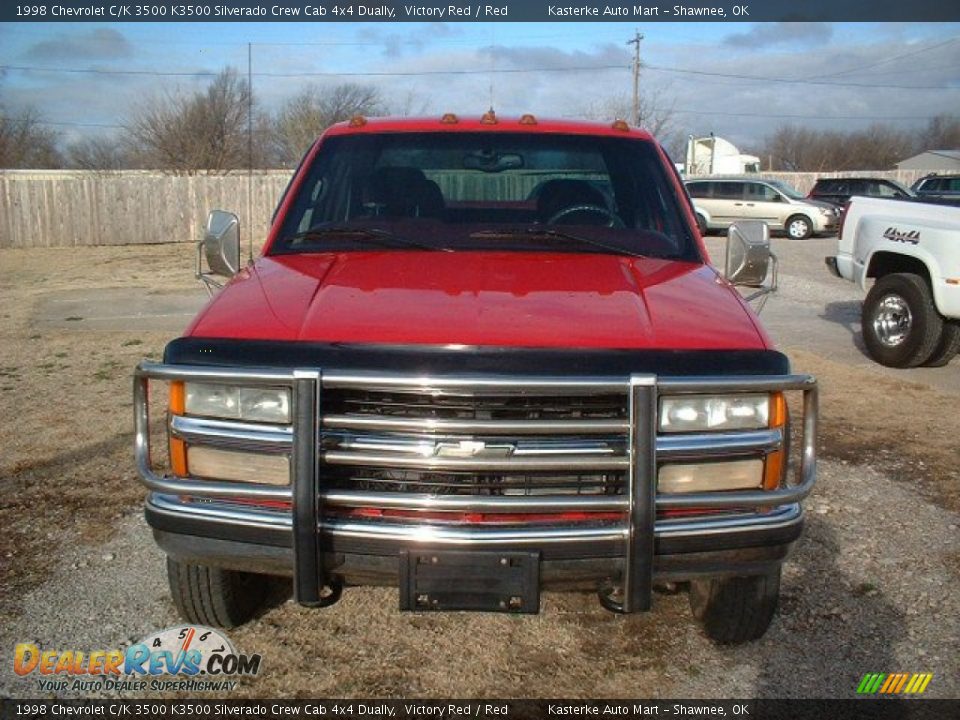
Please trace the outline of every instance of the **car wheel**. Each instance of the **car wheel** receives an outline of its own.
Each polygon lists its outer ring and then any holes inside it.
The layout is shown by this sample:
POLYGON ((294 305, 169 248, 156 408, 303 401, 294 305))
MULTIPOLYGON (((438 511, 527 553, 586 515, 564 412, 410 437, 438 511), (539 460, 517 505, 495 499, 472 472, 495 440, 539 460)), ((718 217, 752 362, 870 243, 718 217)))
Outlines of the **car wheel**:
POLYGON ((915 367, 931 360, 944 332, 944 323, 934 305, 930 290, 924 278, 912 273, 895 273, 880 278, 871 289, 864 303, 861 322, 864 343, 871 357, 879 363, 890 367, 903 368, 915 367))
POLYGON ((795 215, 788 218, 785 226, 788 236, 793 239, 804 239, 808 238, 812 235, 813 229, 812 223, 809 218, 803 215, 795 215))
POLYGON ((930 358, 923 365, 933 367, 941 367, 947 365, 960 350, 960 323, 953 321, 946 321, 944 324, 942 333, 939 342, 930 358))
POLYGON ((708 233, 708 226, 706 220, 701 214, 697 213, 696 216, 696 220, 701 236, 706 236, 708 233))
POLYGON ((252 618, 264 605, 270 585, 270 578, 266 576, 180 562, 168 557, 167 561, 168 579, 171 595, 178 610, 183 618, 196 624, 224 628, 232 628, 243 624, 252 618))
POLYGON ((701 621, 705 634, 714 641, 721 644, 738 644, 758 639, 763 636, 771 623, 778 604, 780 584, 780 567, 766 574, 732 578, 691 581, 689 595, 690 606, 694 617, 701 621))

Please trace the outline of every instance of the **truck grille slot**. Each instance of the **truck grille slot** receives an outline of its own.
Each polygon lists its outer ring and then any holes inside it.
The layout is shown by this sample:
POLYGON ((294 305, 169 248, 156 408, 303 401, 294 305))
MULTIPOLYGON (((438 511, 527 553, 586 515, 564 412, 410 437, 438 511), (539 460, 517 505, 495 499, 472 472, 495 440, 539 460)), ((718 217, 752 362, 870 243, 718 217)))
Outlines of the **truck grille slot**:
POLYGON ((626 393, 568 395, 525 393, 515 387, 511 393, 480 390, 443 394, 415 387, 401 390, 324 389, 320 437, 325 481, 331 489, 440 495, 535 496, 617 495, 625 492, 628 467, 628 414, 626 393))

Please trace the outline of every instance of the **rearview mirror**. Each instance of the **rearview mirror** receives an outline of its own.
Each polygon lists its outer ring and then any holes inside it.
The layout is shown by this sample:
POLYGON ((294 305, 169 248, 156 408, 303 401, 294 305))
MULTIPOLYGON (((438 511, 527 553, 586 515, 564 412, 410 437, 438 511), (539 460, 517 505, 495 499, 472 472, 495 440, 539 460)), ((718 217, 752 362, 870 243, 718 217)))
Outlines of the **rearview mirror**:
POLYGON ((734 285, 758 288, 758 292, 746 298, 752 300, 777 289, 776 257, 771 253, 769 230, 767 224, 761 221, 741 220, 731 225, 728 231, 725 262, 725 278, 734 285), (770 285, 763 285, 769 273, 771 276, 770 285), (770 274, 771 264, 774 270, 770 274))
POLYGON ((196 277, 204 282, 210 292, 215 288, 221 288, 223 284, 214 279, 213 275, 229 278, 235 275, 240 269, 240 249, 239 220, 235 214, 214 209, 209 215, 204 235, 198 246, 196 277), (204 257, 209 271, 204 271, 201 264, 204 257))

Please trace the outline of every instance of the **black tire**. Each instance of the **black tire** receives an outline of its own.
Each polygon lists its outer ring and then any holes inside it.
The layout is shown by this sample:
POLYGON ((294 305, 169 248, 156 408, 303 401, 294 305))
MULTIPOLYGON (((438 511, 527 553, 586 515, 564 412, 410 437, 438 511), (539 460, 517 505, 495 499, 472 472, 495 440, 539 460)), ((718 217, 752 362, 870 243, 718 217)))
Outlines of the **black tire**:
POLYGON ((932 355, 923 365, 931 367, 941 367, 947 365, 957 354, 960 349, 960 323, 953 321, 946 321, 939 341, 932 355))
POLYGON ((708 234, 708 226, 706 220, 701 214, 697 213, 696 216, 696 220, 701 236, 704 237, 708 234))
POLYGON ((809 238, 813 233, 813 224, 809 217, 802 214, 798 214, 789 217, 786 222, 784 228, 787 235, 792 239, 801 240, 809 238))
POLYGON ((936 310, 929 287, 923 277, 910 273, 896 273, 884 276, 877 280, 865 299, 861 319, 863 339, 870 356, 879 363, 889 367, 902 368, 917 367, 931 359, 944 332, 944 321, 936 310))
POLYGON ((222 628, 232 628, 243 624, 251 619, 264 605, 270 584, 268 576, 259 575, 179 562, 168 557, 167 566, 170 591, 175 604, 182 617, 193 623, 222 628))
POLYGON ((758 639, 764 635, 774 617, 779 600, 780 578, 779 566, 775 571, 762 575, 691 581, 689 595, 690 606, 694 617, 700 620, 706 635, 718 644, 739 644, 758 639))

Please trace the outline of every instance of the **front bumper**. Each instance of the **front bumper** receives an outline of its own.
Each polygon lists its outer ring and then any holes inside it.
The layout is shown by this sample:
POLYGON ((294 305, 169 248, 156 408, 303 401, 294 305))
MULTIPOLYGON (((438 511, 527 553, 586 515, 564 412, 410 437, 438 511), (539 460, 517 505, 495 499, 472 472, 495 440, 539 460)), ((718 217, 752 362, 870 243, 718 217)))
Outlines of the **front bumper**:
POLYGON ((839 215, 832 214, 828 215, 819 214, 818 216, 814 218, 814 224, 815 232, 819 234, 825 234, 834 233, 839 227, 839 215))
POLYGON ((309 370, 240 370, 222 367, 143 364, 134 382, 137 462, 142 481, 151 490, 146 515, 162 548, 180 560, 244 570, 293 575, 295 598, 306 605, 319 604, 323 588, 342 581, 358 583, 395 582, 399 554, 406 550, 444 549, 511 552, 520 550, 537 555, 542 583, 614 580, 622 589, 622 612, 648 610, 654 580, 760 573, 783 560, 803 526, 799 501, 810 492, 815 481, 816 385, 812 377, 795 375, 692 377, 659 377, 652 375, 583 378, 476 376, 412 376, 309 370), (319 443, 323 392, 339 387, 401 387, 400 392, 450 393, 495 392, 502 395, 529 396, 544 393, 622 392, 629 405, 625 431, 628 446, 622 458, 608 462, 627 471, 625 493, 614 495, 455 496, 334 490, 324 487, 324 462, 334 456, 319 443), (272 486, 163 476, 156 473, 150 460, 148 391, 149 379, 210 381, 290 387, 294 409, 291 435, 283 441, 293 457, 290 485, 272 486), (778 392, 793 390, 803 392, 802 438, 797 481, 779 489, 665 494, 655 492, 658 457, 690 457, 720 460, 771 450, 770 443, 785 442, 778 432, 717 433, 705 446, 702 438, 667 438, 657 433, 658 398, 664 395, 736 392, 778 392), (539 516, 535 522, 445 525, 431 521, 427 515, 438 512, 539 516), (408 514, 405 521, 351 519, 337 513, 347 508, 391 508, 408 514), (547 522, 566 513, 593 513, 616 520, 547 522), (663 518, 662 512, 696 509, 698 519, 663 518), (409 513, 424 513, 424 522, 411 522, 409 513))
MULTIPOLYGON (((327 522, 317 531, 323 535, 321 563, 327 573, 354 585, 397 585, 401 552, 459 549, 477 549, 508 552, 520 549, 540 554, 540 584, 547 589, 594 588, 603 581, 622 577, 625 570, 625 530, 612 526, 583 527, 578 530, 522 527, 496 531, 480 528, 413 527, 408 525, 345 521, 327 522)), ((145 513, 159 547, 178 561, 291 577, 294 569, 292 519, 289 513, 237 511, 229 508, 186 503, 174 496, 151 493, 145 513)), ((657 522, 654 531, 653 581, 680 581, 703 577, 759 574, 784 560, 803 528, 803 511, 796 502, 759 515, 747 514, 716 520, 670 520, 657 522)))

